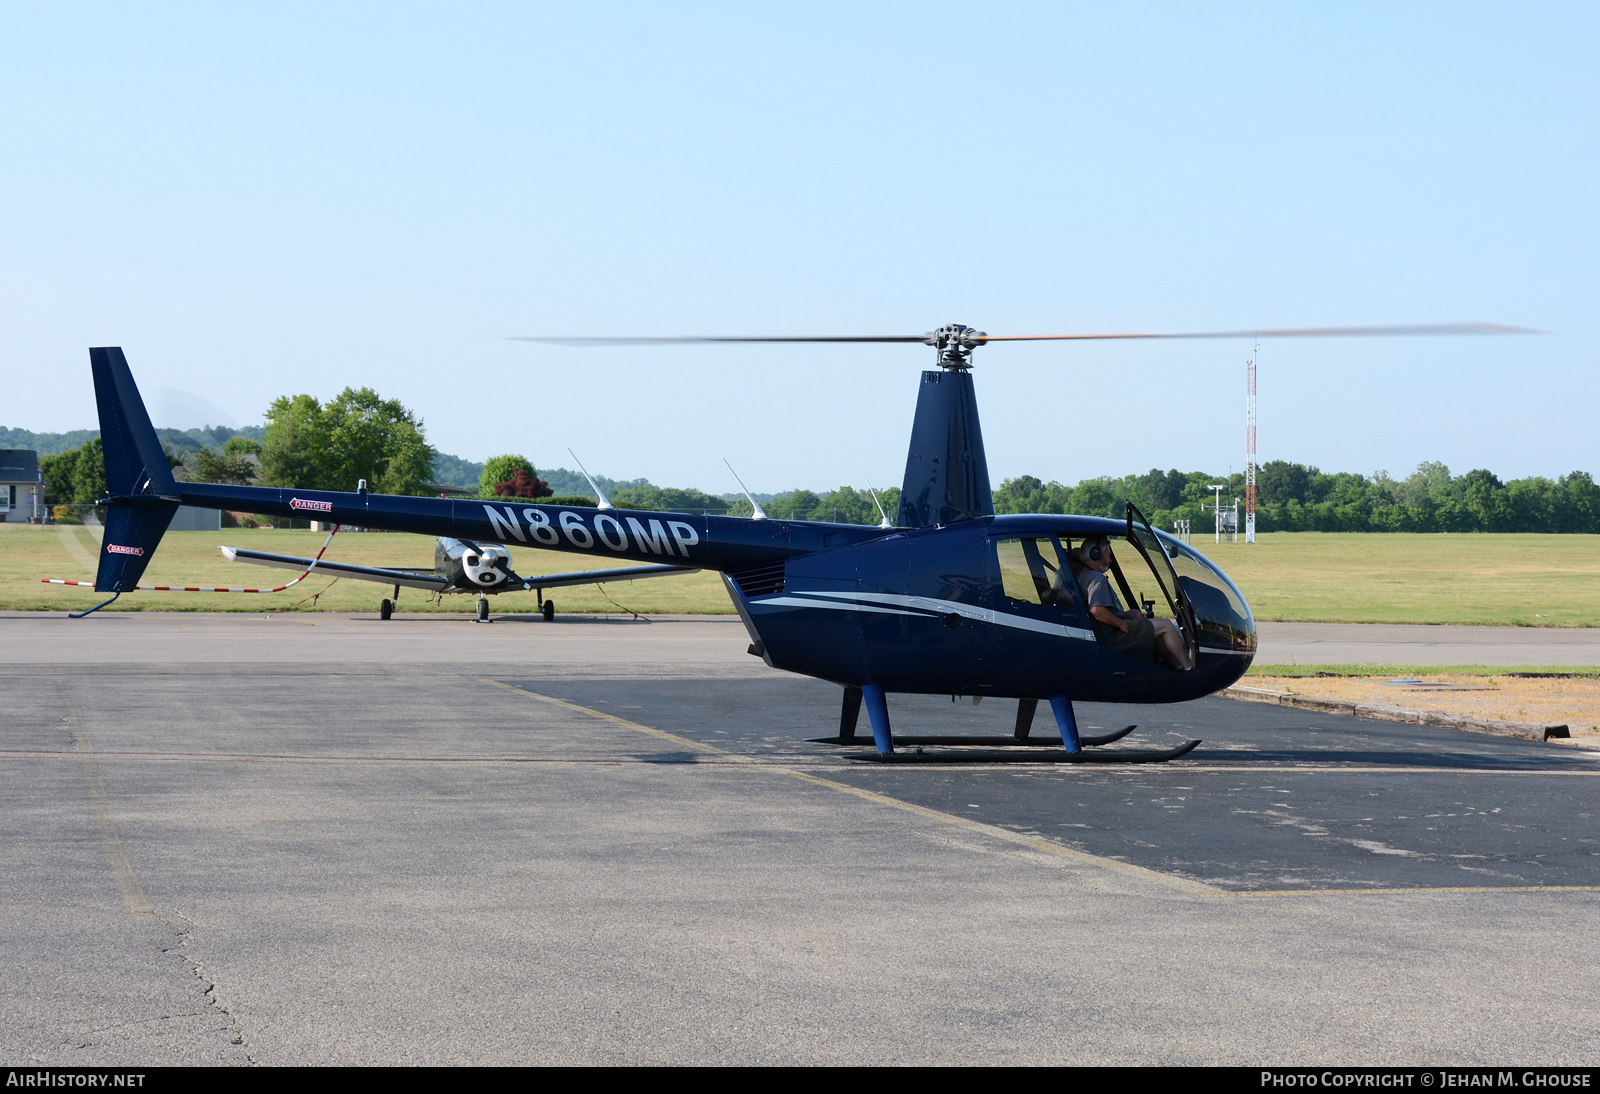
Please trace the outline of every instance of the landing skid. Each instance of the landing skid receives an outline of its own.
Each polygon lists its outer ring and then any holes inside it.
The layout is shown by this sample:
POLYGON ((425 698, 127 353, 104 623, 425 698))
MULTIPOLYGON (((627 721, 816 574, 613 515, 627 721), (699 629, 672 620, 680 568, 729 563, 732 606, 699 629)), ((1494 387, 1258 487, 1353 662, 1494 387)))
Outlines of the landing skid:
POLYGON ((1039 699, 1020 699, 1013 736, 898 736, 892 733, 883 687, 873 684, 844 687, 838 737, 812 739, 808 742, 841 746, 872 745, 877 752, 850 754, 848 758, 859 762, 972 764, 977 763, 1162 763, 1184 756, 1201 742, 1193 740, 1167 750, 1133 749, 1092 750, 1125 738, 1137 727, 1130 725, 1109 734, 1086 736, 1079 732, 1070 697, 1059 693, 1048 699, 1061 737, 1051 738, 1030 737, 1039 699), (863 703, 868 707, 873 736, 858 736, 855 731, 863 703), (923 746, 946 746, 946 750, 925 753, 923 746), (910 747, 914 751, 900 752, 896 747, 910 747))
MULTIPOLYGON (((1002 747, 1063 748, 1061 738, 1050 737, 954 736, 903 736, 897 734, 892 738, 896 746, 977 746, 1002 747)), ((1103 746, 1127 737, 1137 726, 1129 725, 1117 731, 1102 735, 1080 737, 1080 744, 1085 747, 1103 746)), ((871 745, 873 738, 862 736, 811 738, 806 742, 842 746, 871 745)))
POLYGON ((1068 753, 1061 751, 1020 752, 1001 749, 975 749, 967 751, 864 753, 850 755, 849 759, 863 763, 894 764, 955 764, 1026 763, 1069 764, 1142 764, 1167 762, 1184 756, 1201 742, 1197 740, 1191 740, 1169 750, 1112 749, 1104 751, 1068 753))

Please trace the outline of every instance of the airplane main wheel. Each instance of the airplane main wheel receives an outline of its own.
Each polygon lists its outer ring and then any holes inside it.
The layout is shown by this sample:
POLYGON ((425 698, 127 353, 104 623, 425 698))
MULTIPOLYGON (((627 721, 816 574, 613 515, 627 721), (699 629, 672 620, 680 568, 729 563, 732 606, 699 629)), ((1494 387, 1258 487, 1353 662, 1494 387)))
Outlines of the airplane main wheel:
POLYGON ((484 623, 490 622, 489 615, 489 605, 487 599, 480 599, 477 604, 477 621, 484 623))
POLYGON ((390 620, 393 612, 393 602, 385 597, 380 604, 380 619, 385 621, 390 620))
POLYGON ((542 603, 541 609, 544 620, 548 622, 553 621, 555 614, 554 604, 552 600, 547 600, 542 603))

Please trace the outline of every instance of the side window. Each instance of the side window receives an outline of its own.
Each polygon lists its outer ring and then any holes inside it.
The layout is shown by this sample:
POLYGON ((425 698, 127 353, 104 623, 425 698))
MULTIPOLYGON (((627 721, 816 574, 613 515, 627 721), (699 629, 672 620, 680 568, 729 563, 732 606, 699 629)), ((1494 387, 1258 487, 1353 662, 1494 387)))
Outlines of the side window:
POLYGON ((1004 599, 1007 603, 1059 607, 1071 607, 1077 600, 1076 582, 1066 558, 1052 537, 1019 537, 994 540, 1004 599))

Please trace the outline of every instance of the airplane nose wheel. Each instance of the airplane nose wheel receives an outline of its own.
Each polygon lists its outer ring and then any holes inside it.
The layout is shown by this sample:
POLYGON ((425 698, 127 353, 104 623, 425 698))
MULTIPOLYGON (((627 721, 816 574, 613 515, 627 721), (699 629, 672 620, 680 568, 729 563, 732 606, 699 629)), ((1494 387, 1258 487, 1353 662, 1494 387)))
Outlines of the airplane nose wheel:
POLYGON ((477 608, 476 621, 480 623, 487 623, 491 622, 489 615, 489 603, 486 596, 480 595, 477 602, 477 608))
POLYGON ((393 607, 393 602, 385 597, 380 604, 380 619, 386 621, 392 618, 393 607))
POLYGON ((554 603, 550 600, 544 600, 541 606, 541 612, 544 620, 547 622, 553 621, 555 614, 554 603))

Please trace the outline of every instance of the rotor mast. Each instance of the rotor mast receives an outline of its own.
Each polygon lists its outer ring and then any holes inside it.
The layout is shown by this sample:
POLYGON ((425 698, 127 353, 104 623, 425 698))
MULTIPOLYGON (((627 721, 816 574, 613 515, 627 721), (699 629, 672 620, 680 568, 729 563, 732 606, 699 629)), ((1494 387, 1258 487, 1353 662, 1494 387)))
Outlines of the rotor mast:
POLYGON ((964 372, 971 368, 971 353, 976 347, 987 344, 987 334, 963 324, 947 324, 923 337, 922 341, 936 349, 938 367, 947 371, 964 372))

